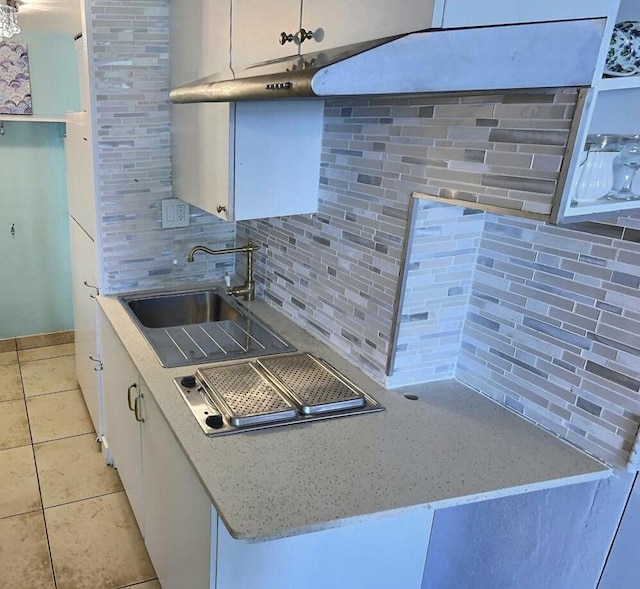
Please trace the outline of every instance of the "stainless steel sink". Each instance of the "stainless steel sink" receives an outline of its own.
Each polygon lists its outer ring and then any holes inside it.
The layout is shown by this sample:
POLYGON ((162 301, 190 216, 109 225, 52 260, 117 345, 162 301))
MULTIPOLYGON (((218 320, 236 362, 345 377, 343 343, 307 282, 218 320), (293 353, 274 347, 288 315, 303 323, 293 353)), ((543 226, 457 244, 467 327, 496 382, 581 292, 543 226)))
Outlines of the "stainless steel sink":
POLYGON ((172 367, 256 357, 296 351, 292 346, 233 299, 215 287, 205 289, 176 292, 157 292, 137 293, 120 297, 122 304, 155 351, 161 364, 166 367, 172 367))
POLYGON ((136 298, 128 301, 128 306, 143 326, 151 328, 160 328, 220 321, 233 320, 241 317, 241 313, 216 291, 208 291, 183 293, 149 298, 136 298))

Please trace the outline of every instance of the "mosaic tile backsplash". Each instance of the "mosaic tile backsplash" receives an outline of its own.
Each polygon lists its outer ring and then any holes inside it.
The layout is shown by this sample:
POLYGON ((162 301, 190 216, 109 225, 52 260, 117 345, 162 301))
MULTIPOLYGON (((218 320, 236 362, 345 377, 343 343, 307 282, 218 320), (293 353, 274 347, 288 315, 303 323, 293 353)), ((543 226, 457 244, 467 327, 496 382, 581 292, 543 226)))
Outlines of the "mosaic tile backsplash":
POLYGON ((553 91, 462 97, 442 97, 418 110, 419 125, 414 127, 401 120, 390 128, 390 133, 395 133, 398 124, 405 125, 399 133, 403 136, 422 138, 417 147, 403 149, 401 162, 410 164, 412 169, 406 176, 426 178, 422 192, 429 195, 541 215, 550 215, 578 95, 572 88, 553 91))
POLYGON ((265 285, 265 297, 301 324, 342 351, 377 380, 384 382, 392 335, 411 192, 416 191, 449 194, 495 204, 497 199, 509 200, 508 207, 521 208, 526 198, 527 206, 538 212, 548 212, 562 158, 576 98, 574 90, 553 90, 536 93, 515 93, 469 96, 439 96, 361 98, 326 102, 318 214, 238 223, 238 234, 241 240, 249 237, 268 246, 259 256, 258 279, 265 285))
POLYGON ((637 433, 640 413, 640 230, 611 225, 582 224, 579 230, 548 225, 539 222, 487 215, 476 267, 456 375, 460 379, 526 417, 614 466, 624 466, 637 433))
POLYGON ((222 277, 227 270, 233 271, 234 256, 199 256, 194 263, 187 265, 186 254, 193 245, 202 244, 215 248, 235 244, 235 227, 191 206, 190 227, 178 229, 161 229, 161 200, 171 197, 171 173, 168 93, 169 89, 169 2, 165 0, 93 0, 89 2, 96 116, 98 193, 100 205, 102 240, 103 292, 112 293, 222 277))
POLYGON ((471 290, 472 282, 485 216, 483 212, 455 206, 442 205, 423 200, 415 199, 408 258, 404 283, 392 374, 385 380, 388 388, 454 377, 471 290))
MULTIPOLYGON (((423 191, 432 182, 431 167, 416 161, 435 141, 431 125, 423 132, 424 114, 437 114, 437 106, 422 98, 329 101, 326 111, 319 214, 315 215, 238 223, 240 240, 250 236, 268 246, 260 252, 258 270, 267 300, 344 354, 375 378, 391 386, 455 376, 518 413, 615 466, 625 465, 640 421, 640 403, 636 320, 640 320, 638 292, 640 220, 628 219, 618 225, 593 224, 564 228, 422 201, 417 204, 393 374, 387 381, 384 369, 391 347, 393 320, 411 191, 423 191)), ((457 134, 448 150, 464 154, 470 144, 457 134)), ((559 150, 542 154, 553 158, 553 175, 560 168, 559 150)), ((545 121, 530 119, 529 126, 545 128, 545 121)), ((517 156, 521 145, 513 145, 511 154, 517 156)), ((451 178, 448 189, 461 189, 451 178)))
MULTIPOLYGON (((418 203, 401 313, 394 374, 388 383, 455 377, 617 467, 625 464, 640 421, 640 340, 640 220, 629 218, 615 224, 563 228, 429 203, 418 203)), ((266 299, 383 383, 391 344, 412 190, 494 203, 493 198, 527 201, 534 211, 546 211, 560 165, 576 93, 543 94, 452 98, 409 97, 344 100, 327 103, 318 214, 239 223, 238 240, 251 236, 265 246, 258 254, 258 275, 266 299)), ((105 293, 220 277, 234 260, 204 257, 188 267, 183 256, 196 242, 219 248, 235 242, 235 227, 193 208, 188 229, 160 229, 160 201, 171 196, 168 103, 168 0, 93 0, 90 4, 97 127, 105 293)))

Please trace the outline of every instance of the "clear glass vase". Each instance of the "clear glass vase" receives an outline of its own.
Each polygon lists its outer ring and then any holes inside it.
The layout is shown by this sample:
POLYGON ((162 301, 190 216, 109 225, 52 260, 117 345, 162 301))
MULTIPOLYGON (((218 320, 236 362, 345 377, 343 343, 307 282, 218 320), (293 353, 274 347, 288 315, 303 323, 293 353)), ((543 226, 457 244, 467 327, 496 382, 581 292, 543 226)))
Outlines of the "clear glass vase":
POLYGON ((623 201, 640 200, 640 194, 633 191, 632 187, 636 172, 640 166, 640 135, 636 135, 623 138, 619 155, 613 160, 613 181, 612 188, 602 199, 606 200, 623 201))

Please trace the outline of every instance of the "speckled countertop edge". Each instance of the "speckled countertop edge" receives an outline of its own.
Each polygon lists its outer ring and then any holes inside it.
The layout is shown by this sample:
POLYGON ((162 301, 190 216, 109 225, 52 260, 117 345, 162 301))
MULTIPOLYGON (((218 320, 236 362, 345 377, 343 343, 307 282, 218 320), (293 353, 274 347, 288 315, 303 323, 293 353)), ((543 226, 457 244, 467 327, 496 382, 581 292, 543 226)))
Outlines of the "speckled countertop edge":
POLYGON ((259 300, 244 305, 297 348, 326 359, 384 406, 384 412, 213 438, 205 437, 174 385, 173 378, 193 373, 196 367, 162 368, 148 343, 115 296, 99 296, 98 301, 148 387, 232 537, 256 541, 280 538, 394 514, 408 509, 439 508, 603 478, 611 473, 606 467, 456 381, 440 381, 388 391, 274 309, 259 300), (402 394, 409 392, 419 396, 419 401, 408 401, 402 394))

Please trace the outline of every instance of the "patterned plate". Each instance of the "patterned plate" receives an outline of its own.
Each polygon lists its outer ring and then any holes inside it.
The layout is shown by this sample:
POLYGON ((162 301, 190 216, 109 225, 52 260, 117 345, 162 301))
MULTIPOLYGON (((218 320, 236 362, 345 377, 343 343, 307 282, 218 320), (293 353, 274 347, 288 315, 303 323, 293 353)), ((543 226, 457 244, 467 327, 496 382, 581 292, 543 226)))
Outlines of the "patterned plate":
POLYGON ((623 21, 615 25, 608 52, 605 65, 605 74, 617 77, 635 75, 640 73, 640 21, 623 21))

